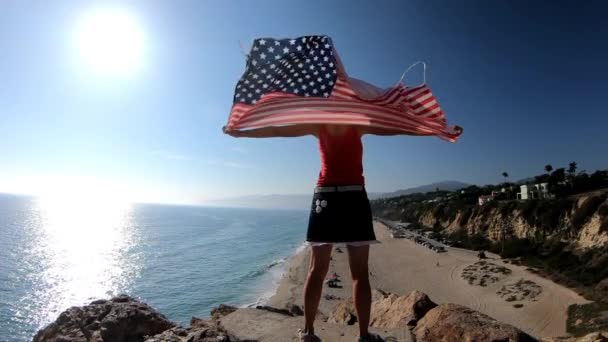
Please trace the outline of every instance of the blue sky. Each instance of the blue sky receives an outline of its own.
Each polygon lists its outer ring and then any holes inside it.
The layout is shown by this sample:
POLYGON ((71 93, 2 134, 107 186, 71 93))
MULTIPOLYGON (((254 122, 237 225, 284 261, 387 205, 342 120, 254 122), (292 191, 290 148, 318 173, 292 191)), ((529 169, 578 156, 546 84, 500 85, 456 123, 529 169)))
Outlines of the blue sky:
MULTIPOLYGON (((452 1, 316 1, 296 2, 274 1, 146 1, 112 2, 56 1, 49 2, 8 0, 0 5, 0 191, 30 193, 50 182, 66 188, 73 179, 85 179, 128 192, 134 199, 159 202, 197 203, 209 199, 252 194, 310 193, 318 174, 319 163, 316 142, 312 137, 292 139, 235 139, 220 133, 228 115, 235 85, 245 68, 239 41, 247 48, 254 37, 294 37, 309 34, 330 34, 350 75, 384 86, 393 84, 409 64, 422 59, 429 65, 427 79, 450 122, 466 129, 455 145, 432 137, 364 137, 364 166, 368 191, 387 191, 448 179, 481 184, 499 182, 504 170, 517 179, 541 173, 545 164, 561 167, 574 160, 586 171, 607 167, 608 119, 605 102, 608 74, 608 26, 605 22, 606 7, 602 2, 452 1), (144 37, 141 61, 136 71, 122 74, 106 74, 93 71, 80 62, 74 37, 79 18, 92 10, 114 7, 133 16, 144 37)), ((408 74, 413 85, 420 81, 420 72, 408 74)))

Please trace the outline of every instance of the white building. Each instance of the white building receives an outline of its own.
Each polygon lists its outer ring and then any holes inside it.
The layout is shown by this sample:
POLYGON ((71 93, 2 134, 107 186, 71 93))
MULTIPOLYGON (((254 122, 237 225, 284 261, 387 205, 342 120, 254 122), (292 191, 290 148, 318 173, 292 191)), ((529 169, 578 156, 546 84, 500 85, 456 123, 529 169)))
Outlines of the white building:
POLYGON ((524 185, 520 185, 520 191, 517 195, 517 199, 523 200, 534 199, 538 199, 551 198, 552 196, 548 189, 548 183, 538 183, 540 184, 524 185))

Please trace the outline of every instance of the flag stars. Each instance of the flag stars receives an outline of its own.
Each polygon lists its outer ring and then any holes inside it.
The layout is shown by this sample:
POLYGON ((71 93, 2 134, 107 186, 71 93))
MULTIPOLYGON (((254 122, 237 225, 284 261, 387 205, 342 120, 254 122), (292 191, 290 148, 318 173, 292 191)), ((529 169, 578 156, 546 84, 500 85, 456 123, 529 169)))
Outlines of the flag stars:
POLYGON ((261 59, 266 59, 266 54, 265 53, 261 53, 260 56, 261 59))
POLYGON ((270 47, 267 49, 268 53, 273 53, 274 52, 274 48, 272 47, 270 47))
POLYGON ((285 47, 284 49, 283 47, 283 53, 285 54, 289 53, 289 48, 285 47))
POLYGON ((260 46, 261 45, 265 45, 266 44, 266 40, 262 39, 260 40, 259 41, 260 46))

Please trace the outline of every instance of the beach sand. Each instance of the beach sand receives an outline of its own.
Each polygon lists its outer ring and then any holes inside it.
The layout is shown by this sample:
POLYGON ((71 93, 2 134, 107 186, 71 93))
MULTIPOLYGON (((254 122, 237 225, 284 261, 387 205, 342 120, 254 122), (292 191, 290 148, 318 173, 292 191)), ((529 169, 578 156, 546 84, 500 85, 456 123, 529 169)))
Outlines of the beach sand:
MULTIPOLYGON (((424 292, 436 303, 455 303, 472 308, 503 322, 511 324, 536 337, 550 337, 566 335, 567 309, 569 305, 589 302, 573 291, 530 272, 525 267, 504 263, 498 256, 487 253, 489 263, 508 268, 512 272, 504 274, 500 272, 490 273, 483 279, 487 280, 486 286, 472 285, 461 276, 464 269, 478 261, 476 252, 449 247, 447 253, 436 253, 425 247, 406 239, 393 239, 387 227, 378 222, 374 222, 375 233, 381 244, 372 245, 370 255, 371 287, 400 295, 408 294, 412 289, 424 292), (523 304, 522 308, 516 308, 513 304, 523 304)), ((274 296, 269 299, 268 306, 283 307, 292 304, 303 305, 302 294, 308 266, 309 247, 293 256, 274 296)), ((328 276, 335 272, 341 277, 343 288, 331 288, 324 286, 323 296, 328 295, 344 299, 351 296, 351 284, 346 248, 342 248, 343 253, 338 253, 334 247, 328 276)), ((328 300, 322 297, 319 309, 325 316, 329 314, 338 301, 334 299, 328 300)), ((478 284, 484 268, 491 265, 478 265, 477 270, 469 268, 466 272, 469 278, 473 278, 473 284, 478 284)))

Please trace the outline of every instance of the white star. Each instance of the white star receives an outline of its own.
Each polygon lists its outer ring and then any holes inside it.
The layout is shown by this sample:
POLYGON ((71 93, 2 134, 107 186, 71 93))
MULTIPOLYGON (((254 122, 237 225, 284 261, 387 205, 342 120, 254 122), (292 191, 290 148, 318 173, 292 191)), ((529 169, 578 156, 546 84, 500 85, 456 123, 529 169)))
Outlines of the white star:
POLYGON ((250 98, 253 96, 252 93, 248 93, 247 97, 248 96, 250 98))
POLYGON ((296 72, 296 74, 295 72, 293 76, 295 77, 299 76, 299 73, 296 72))
POLYGON ((255 92, 259 94, 260 93, 260 89, 256 89, 255 92))
POLYGON ((243 98, 239 100, 241 101, 239 102, 245 102, 245 99, 243 98))
POLYGON ((283 53, 287 54, 289 51, 290 50, 286 47, 284 48, 283 49, 283 53))
POLYGON ((257 79, 258 77, 257 73, 256 75, 255 73, 252 77, 253 79, 257 79))
POLYGON ((266 50, 270 53, 273 53, 274 52, 274 48, 272 47, 270 47, 266 50))
POLYGON ((295 39, 292 39, 288 42, 290 42, 290 45, 295 45, 296 41, 295 39))
POLYGON ((300 62, 297 66, 300 68, 303 68, 303 64, 301 63, 300 62))
POLYGON ((306 80, 307 79, 310 79, 312 77, 309 75, 305 75, 306 80))
POLYGON ((256 86, 254 84, 250 84, 249 88, 253 88, 256 86))
POLYGON ((329 65, 329 67, 334 67, 334 63, 332 62, 330 62, 329 65))
POLYGON ((314 65, 310 65, 309 68, 310 70, 314 70, 315 69, 314 65))
POLYGON ((306 85, 302 85, 301 88, 301 89, 306 90, 307 88, 307 86, 306 85))
POLYGON ((239 89, 241 86, 241 84, 237 84, 237 87, 235 88, 239 89))
POLYGON ((308 57, 306 60, 306 63, 310 63, 311 61, 308 57))
POLYGON ((315 74, 315 76, 319 74, 318 70, 317 72, 316 70, 313 74, 314 76, 315 74))
POLYGON ((301 39, 302 43, 305 43, 306 42, 306 38, 304 37, 301 39))
POLYGON ((296 88, 296 90, 295 88, 293 92, 296 94, 300 91, 296 88))
POLYGON ((327 89, 326 88, 326 86, 325 85, 321 85, 320 89, 323 90, 327 89))
POLYGON ((298 78, 298 82, 300 83, 304 81, 303 80, 302 78, 298 78))
POLYGON ((316 56, 312 59, 315 61, 319 60, 318 59, 318 57, 316 56))
POLYGON ((257 101, 258 100, 252 100, 252 104, 255 104, 257 101))
POLYGON ((269 79, 273 78, 272 74, 269 74, 265 77, 268 79, 269 79))
POLYGON ((333 70, 332 73, 335 74, 336 74, 336 70, 333 70))
POLYGON ((318 77, 317 80, 318 82, 322 82, 322 78, 320 77, 318 77))
POLYGON ((260 54, 260 58, 265 59, 266 58, 266 54, 262 53, 260 54))
POLYGON ((288 83, 292 82, 292 80, 291 78, 287 79, 286 83, 287 82, 288 83))
POLYGON ((309 54, 312 55, 316 54, 315 53, 315 50, 310 50, 309 54))
POLYGON ((271 64, 270 67, 271 69, 275 69, 276 67, 276 65, 275 64, 271 64))
POLYGON ((325 50, 321 50, 320 53, 322 55, 326 54, 325 53, 325 50))
POLYGON ((282 57, 279 55, 275 55, 274 59, 275 57, 275 60, 278 60, 282 57))
POLYGON ((314 89, 312 90, 313 94, 317 94, 318 93, 317 89, 314 89))
POLYGON ((278 40, 274 42, 275 44, 275 46, 280 46, 280 42, 278 40))
POLYGON ((326 56, 323 58, 325 62, 329 61, 329 57, 326 56))
POLYGON ((291 85, 289 86, 294 87, 295 85, 295 83, 293 82, 289 84, 291 85))
POLYGON ((245 84, 249 84, 249 80, 246 79, 244 82, 245 84))
POLYGON ((299 45, 295 48, 299 51, 301 51, 302 50, 302 46, 299 45))
POLYGON ((236 98, 240 98, 241 96, 240 92, 239 94, 238 92, 236 95, 236 98))
POLYGON ((257 65, 257 61, 256 60, 252 60, 252 65, 255 65, 253 66, 257 65))
POLYGON ((310 87, 311 86, 314 86, 315 82, 313 81, 309 82, 310 87))
POLYGON ((335 83, 332 81, 327 82, 330 84, 328 85, 332 85, 335 83))
POLYGON ((326 92, 322 95, 324 95, 324 97, 328 97, 329 95, 330 94, 326 92))
POLYGON ((324 76, 327 78, 330 78, 331 76, 332 75, 328 73, 324 76))
POLYGON ((265 82, 262 86, 264 89, 268 88, 268 86, 265 82))
POLYGON ((309 93, 305 93, 305 96, 308 97, 311 95, 309 93))
POLYGON ((262 69, 261 72, 262 74, 266 74, 267 70, 266 69, 262 69))
POLYGON ((327 50, 328 48, 329 50, 330 46, 329 44, 325 44, 324 46, 327 50))
POLYGON ((259 42, 260 45, 265 45, 266 41, 263 39, 262 38, 259 42))
POLYGON ((285 88, 282 88, 283 93, 284 92, 287 92, 287 88, 283 87, 285 88))
POLYGON ((256 82, 259 84, 260 84, 264 81, 261 79, 256 82))

